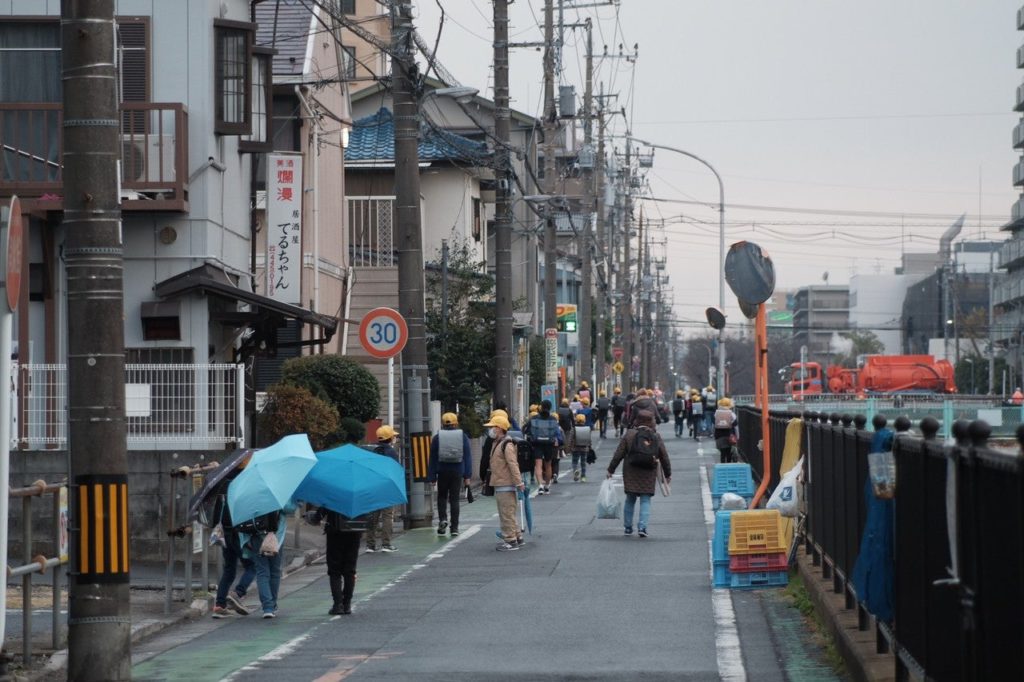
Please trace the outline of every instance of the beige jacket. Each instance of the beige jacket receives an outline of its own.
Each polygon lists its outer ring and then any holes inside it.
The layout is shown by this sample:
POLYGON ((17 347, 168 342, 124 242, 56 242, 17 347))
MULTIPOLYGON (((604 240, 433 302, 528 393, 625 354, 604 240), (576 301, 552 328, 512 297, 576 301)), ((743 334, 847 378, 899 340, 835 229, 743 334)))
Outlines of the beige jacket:
POLYGON ((494 442, 490 455, 490 485, 496 488, 504 486, 518 486, 522 484, 522 479, 517 459, 517 449, 515 443, 506 437, 494 442))

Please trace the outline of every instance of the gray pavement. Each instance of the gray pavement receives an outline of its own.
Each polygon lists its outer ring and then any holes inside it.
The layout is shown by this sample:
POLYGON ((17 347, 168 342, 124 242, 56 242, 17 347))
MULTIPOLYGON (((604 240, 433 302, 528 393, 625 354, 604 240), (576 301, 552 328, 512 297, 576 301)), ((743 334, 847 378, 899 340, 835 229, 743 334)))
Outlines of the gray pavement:
POLYGON ((329 594, 322 564, 302 569, 283 582, 279 617, 269 622, 252 616, 228 621, 193 620, 167 629, 134 647, 134 680, 365 680, 592 679, 713 680, 834 680, 799 615, 776 590, 752 592, 713 591, 710 587, 707 530, 700 471, 714 460, 711 448, 702 457, 693 441, 673 438, 670 426, 662 428, 674 463, 673 495, 654 499, 649 538, 623 537, 621 521, 594 519, 596 493, 616 440, 602 440, 587 483, 573 483, 563 460, 563 478, 550 495, 532 499, 536 529, 523 551, 496 553, 494 502, 488 497, 463 507, 462 536, 456 539, 438 538, 431 528, 415 530, 398 537, 399 553, 362 555, 353 616, 328 617, 329 594))

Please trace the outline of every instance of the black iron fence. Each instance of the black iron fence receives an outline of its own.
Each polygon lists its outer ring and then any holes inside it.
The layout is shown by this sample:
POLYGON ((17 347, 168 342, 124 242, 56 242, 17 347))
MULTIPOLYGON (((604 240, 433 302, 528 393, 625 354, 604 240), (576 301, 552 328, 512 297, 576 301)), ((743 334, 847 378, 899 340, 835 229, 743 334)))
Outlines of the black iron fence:
MULTIPOLYGON (((893 450, 898 471, 892 536, 893 620, 885 623, 870 615, 856 593, 852 578, 867 520, 866 480, 872 435, 864 417, 807 412, 801 449, 805 454, 805 510, 804 541, 806 550, 836 593, 844 595, 847 609, 857 609, 860 629, 875 629, 878 651, 894 651, 897 679, 908 679, 910 673, 933 681, 1019 679, 1024 675, 1024 454, 989 448, 990 427, 984 421, 957 421, 953 427, 955 446, 934 440, 940 424, 934 418, 923 419, 915 433, 908 418, 896 418, 893 450)), ((759 478, 762 474, 760 413, 754 408, 740 408, 740 452, 759 478)), ((769 419, 772 456, 771 484, 777 483, 787 424, 800 413, 772 411, 769 419)), ((886 426, 885 416, 873 419, 875 430, 886 426)), ((1018 440, 1024 448, 1024 427, 1018 430, 1018 440)))

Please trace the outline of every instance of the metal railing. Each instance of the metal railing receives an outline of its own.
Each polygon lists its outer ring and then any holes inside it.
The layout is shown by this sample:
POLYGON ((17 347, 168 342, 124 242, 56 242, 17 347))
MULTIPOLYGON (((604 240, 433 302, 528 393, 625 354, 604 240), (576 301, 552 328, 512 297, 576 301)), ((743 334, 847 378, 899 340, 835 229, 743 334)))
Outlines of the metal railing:
POLYGON ((359 267, 391 267, 397 265, 397 254, 394 241, 394 196, 355 196, 346 198, 348 214, 350 264, 359 267))
MULTIPOLYGON (((229 444, 241 444, 244 440, 244 403, 243 366, 232 364, 126 364, 125 369, 126 394, 127 442, 129 449, 142 450, 187 449, 220 449, 229 444)), ((34 364, 18 365, 14 363, 16 377, 11 447, 24 450, 63 449, 67 447, 67 370, 64 364, 34 364)))
MULTIPOLYGON (((181 592, 181 601, 187 604, 191 603, 193 562, 195 553, 201 554, 201 591, 205 594, 209 589, 209 530, 199 522, 186 518, 188 504, 192 494, 204 482, 206 473, 219 467, 217 462, 180 467, 169 472, 170 486, 167 538, 167 554, 165 569, 164 613, 169 615, 172 606, 177 552, 176 541, 184 539, 183 556, 183 588, 181 592), (191 483, 186 488, 179 489, 182 481, 191 483)), ((220 575, 223 559, 221 553, 217 552, 217 574, 220 575)))
MULTIPOLYGON (((867 417, 806 412, 802 446, 806 455, 806 520, 804 538, 806 550, 826 580, 831 579, 834 593, 844 595, 846 609, 857 609, 859 629, 874 629, 877 651, 894 653, 896 679, 959 680, 1016 679, 1024 667, 1024 584, 1019 577, 1024 574, 1024 454, 999 451, 987 446, 991 430, 987 422, 958 420, 951 428, 957 444, 948 446, 937 440, 939 421, 928 417, 919 424, 920 436, 910 431, 911 421, 902 416, 895 421, 896 433, 893 448, 898 473, 892 531, 893 622, 881 622, 868 613, 851 582, 867 523, 868 503, 865 494, 872 432, 865 430, 867 417)), ((759 411, 740 407, 741 453, 758 472, 760 457, 751 454, 760 436, 759 411)), ((777 411, 770 414, 772 451, 782 453, 786 424, 799 413, 777 411)), ((886 425, 885 416, 875 415, 875 428, 886 425)), ((1024 429, 1017 430, 1018 442, 1024 447, 1024 429)), ((777 472, 779 463, 773 456, 772 469, 777 472)))

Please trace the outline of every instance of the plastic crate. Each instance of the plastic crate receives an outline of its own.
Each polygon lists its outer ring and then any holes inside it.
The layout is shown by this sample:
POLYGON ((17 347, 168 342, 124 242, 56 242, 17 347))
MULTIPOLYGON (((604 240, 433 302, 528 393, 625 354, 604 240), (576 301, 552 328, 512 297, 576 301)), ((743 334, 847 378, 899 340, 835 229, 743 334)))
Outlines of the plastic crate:
POLYGON ((711 488, 712 498, 718 497, 727 492, 738 494, 745 497, 754 495, 756 491, 750 465, 745 463, 714 464, 711 488))
POLYGON ((727 588, 731 587, 731 574, 728 561, 719 561, 717 560, 713 562, 713 581, 712 586, 715 588, 727 588))
POLYGON ((730 518, 733 512, 732 510, 718 511, 715 515, 715 529, 712 541, 712 556, 714 563, 722 562, 728 565, 729 559, 729 553, 728 549, 730 532, 730 518))
POLYGON ((729 556, 729 568, 731 572, 739 572, 784 571, 788 569, 788 553, 767 553, 765 554, 733 555, 729 556))
POLYGON ((730 518, 730 530, 728 550, 730 556, 737 554, 749 555, 756 554, 788 553, 787 542, 783 535, 783 525, 782 518, 778 510, 749 510, 733 512, 730 518))
MULTIPOLYGON (((717 495, 712 495, 713 510, 717 511, 720 508, 722 495, 721 494, 717 495)), ((753 493, 749 494, 741 495, 746 502, 747 508, 749 508, 752 502, 754 495, 753 493)), ((737 510, 726 510, 729 511, 739 511, 737 510)))
POLYGON ((730 572, 730 587, 733 589, 752 589, 768 587, 783 587, 788 585, 788 571, 759 571, 761 572, 735 573, 730 572))

